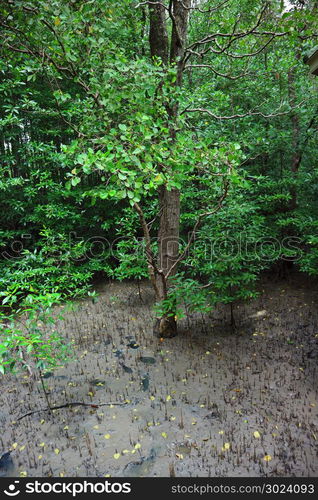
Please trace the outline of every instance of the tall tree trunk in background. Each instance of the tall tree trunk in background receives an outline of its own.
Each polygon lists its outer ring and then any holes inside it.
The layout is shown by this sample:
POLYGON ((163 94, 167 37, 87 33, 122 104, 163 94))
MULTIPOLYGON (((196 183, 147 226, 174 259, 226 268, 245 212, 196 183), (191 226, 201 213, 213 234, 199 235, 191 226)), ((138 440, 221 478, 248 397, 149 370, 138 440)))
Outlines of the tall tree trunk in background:
MULTIPOLYGON (((182 85, 183 65, 182 60, 187 32, 189 9, 192 0, 171 0, 170 5, 170 17, 172 21, 172 29, 169 55, 169 44, 165 20, 166 10, 162 5, 149 5, 150 17, 150 31, 149 40, 151 57, 160 57, 164 65, 170 64, 177 66, 177 75, 176 86, 182 85)), ((157 288, 159 292, 159 300, 167 299, 168 287, 168 277, 172 277, 177 271, 176 261, 179 255, 180 202, 180 192, 176 189, 167 190, 166 186, 161 186, 159 190, 160 223, 158 235, 159 254, 158 259, 158 265, 160 272, 157 276, 157 288)), ((174 308, 157 321, 155 327, 155 333, 162 337, 174 337, 177 332, 177 326, 174 308)), ((176 137, 176 123, 178 115, 178 105, 174 103, 169 103, 166 108, 169 116, 169 128, 171 137, 174 141, 176 137)))
MULTIPOLYGON (((290 201, 290 209, 294 210, 297 206, 297 188, 296 184, 298 175, 298 172, 302 157, 300 145, 300 124, 299 115, 296 110, 291 114, 292 130, 292 148, 291 167, 292 181, 293 183, 290 189, 291 200, 290 201)), ((295 75, 294 68, 291 68, 288 72, 288 82, 289 102, 291 107, 295 107, 296 103, 295 75)))
MULTIPOLYGON (((291 114, 292 130, 292 150, 291 167, 292 179, 295 184, 291 186, 290 193, 291 194, 290 207, 291 211, 296 208, 298 203, 297 196, 297 187, 296 183, 297 181, 299 168, 302 160, 303 150, 304 146, 308 139, 308 135, 305 139, 305 142, 302 146, 300 141, 301 133, 300 118, 298 113, 295 111, 291 114)), ((288 72, 288 86, 289 104, 293 109, 297 103, 296 86, 296 80, 295 69, 293 66, 288 72)), ((311 14, 317 15, 318 5, 318 0, 314 0, 308 7, 311 14)), ((296 54, 296 58, 299 62, 302 56, 301 48, 300 46, 296 54)), ((313 117, 307 128, 307 132, 314 123, 315 117, 313 117)))
POLYGON ((149 5, 149 10, 150 26, 149 35, 150 53, 152 58, 155 57, 160 58, 165 66, 168 62, 168 51, 169 53, 168 44, 168 36, 166 22, 166 12, 164 6, 159 5, 159 1, 157 5, 149 5))

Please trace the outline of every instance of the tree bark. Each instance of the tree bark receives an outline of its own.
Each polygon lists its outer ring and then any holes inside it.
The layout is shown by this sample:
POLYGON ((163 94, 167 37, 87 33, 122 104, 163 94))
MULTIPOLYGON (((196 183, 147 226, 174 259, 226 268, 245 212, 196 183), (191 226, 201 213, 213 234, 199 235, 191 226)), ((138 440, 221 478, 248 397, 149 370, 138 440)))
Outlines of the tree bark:
MULTIPOLYGON (((167 65, 168 61, 168 36, 166 24, 166 12, 164 6, 158 5, 153 5, 149 4, 150 29, 149 32, 149 40, 151 57, 157 57, 161 59, 164 65, 167 65)), ((159 1, 162 3, 162 0, 159 1)))
POLYGON ((172 30, 170 52, 170 63, 178 62, 183 55, 187 33, 189 12, 189 8, 191 7, 191 0, 172 0, 171 5, 172 9, 170 15, 172 19, 172 30))
MULTIPOLYGON (((179 190, 175 189, 168 190, 166 186, 161 186, 159 190, 160 224, 158 235, 158 244, 159 248, 158 265, 162 274, 157 276, 157 285, 160 295, 160 300, 164 300, 168 297, 169 283, 166 275, 169 273, 169 279, 177 273, 177 267, 176 265, 171 273, 170 270, 178 258, 179 254, 180 218, 180 194, 179 190)), ((172 21, 172 29, 169 60, 172 65, 177 63, 177 76, 176 85, 181 87, 184 66, 183 59, 188 23, 189 8, 191 5, 191 0, 185 0, 181 2, 177 0, 170 1, 170 9, 169 13, 172 21)), ((169 311, 156 321, 154 329, 155 334, 165 338, 171 338, 177 334, 176 308, 176 304, 172 304, 169 311)), ((174 141, 176 137, 176 122, 178 114, 178 105, 168 103, 167 108, 169 116, 169 128, 171 137, 174 141)), ((155 46, 152 52, 156 50, 155 46)), ((163 42, 165 45, 165 38, 163 42)))
MULTIPOLYGON (((157 277, 157 285, 159 292, 161 301, 167 299, 168 294, 169 284, 166 277, 172 266, 176 261, 179 255, 179 239, 180 217, 180 193, 177 189, 167 190, 166 186, 162 186, 159 191, 160 221, 160 225, 158 235, 158 246, 159 250, 158 257, 158 266, 161 273, 157 277)), ((161 337, 174 337, 177 333, 176 311, 174 305, 171 310, 156 322, 155 327, 155 333, 161 337)), ((171 272, 170 277, 176 273, 177 267, 171 272)))

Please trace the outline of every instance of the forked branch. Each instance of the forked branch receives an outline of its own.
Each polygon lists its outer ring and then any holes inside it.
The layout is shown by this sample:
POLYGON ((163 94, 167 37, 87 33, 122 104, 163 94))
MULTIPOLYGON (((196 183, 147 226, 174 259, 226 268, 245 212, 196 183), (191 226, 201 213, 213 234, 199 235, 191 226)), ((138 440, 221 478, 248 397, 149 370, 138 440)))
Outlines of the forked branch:
MULTIPOLYGON (((222 207, 223 203, 226 198, 228 194, 230 183, 229 179, 227 179, 224 184, 224 189, 222 194, 218 201, 217 206, 213 210, 205 212, 199 215, 191 233, 186 246, 183 251, 167 272, 164 279, 168 280, 174 270, 182 260, 186 257, 189 250, 195 238, 196 233, 201 223, 203 218, 214 214, 218 212, 222 207)), ((229 166, 229 172, 233 167, 229 166)))

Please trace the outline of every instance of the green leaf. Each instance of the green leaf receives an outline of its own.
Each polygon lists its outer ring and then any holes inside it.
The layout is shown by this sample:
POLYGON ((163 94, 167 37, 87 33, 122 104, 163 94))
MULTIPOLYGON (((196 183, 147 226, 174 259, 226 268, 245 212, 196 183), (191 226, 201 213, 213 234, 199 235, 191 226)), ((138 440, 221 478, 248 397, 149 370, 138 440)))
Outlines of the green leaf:
POLYGON ((82 180, 78 177, 73 177, 71 180, 71 185, 74 186, 78 185, 81 181, 82 180))

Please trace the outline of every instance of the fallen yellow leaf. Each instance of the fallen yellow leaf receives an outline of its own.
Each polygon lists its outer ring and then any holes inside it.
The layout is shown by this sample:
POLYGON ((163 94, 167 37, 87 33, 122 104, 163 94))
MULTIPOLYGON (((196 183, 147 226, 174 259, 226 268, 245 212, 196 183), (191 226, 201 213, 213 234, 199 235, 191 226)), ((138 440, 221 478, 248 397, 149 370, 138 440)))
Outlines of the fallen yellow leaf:
POLYGON ((259 432, 257 431, 256 430, 253 434, 256 439, 260 438, 261 436, 259 432))

